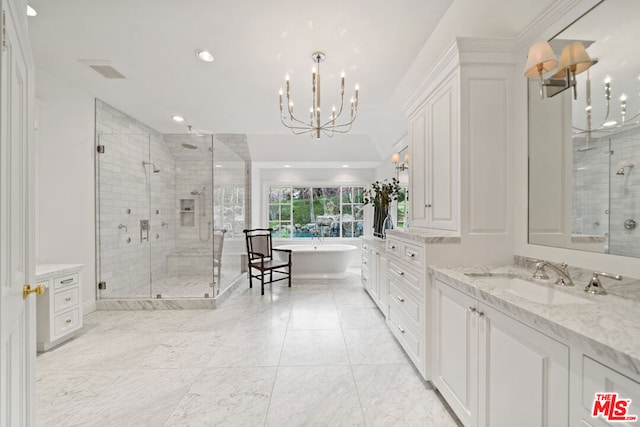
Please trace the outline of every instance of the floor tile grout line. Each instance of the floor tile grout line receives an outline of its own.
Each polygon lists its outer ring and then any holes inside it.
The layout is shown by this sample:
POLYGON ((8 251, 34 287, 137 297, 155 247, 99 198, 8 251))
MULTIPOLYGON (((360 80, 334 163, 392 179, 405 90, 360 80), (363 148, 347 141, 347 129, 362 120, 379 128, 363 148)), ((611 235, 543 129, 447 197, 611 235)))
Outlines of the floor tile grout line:
POLYGON ((362 416, 362 420, 365 426, 367 425, 367 421, 365 415, 364 406, 363 408, 361 393, 359 389, 358 384, 355 377, 355 373, 353 368, 353 364, 347 343, 344 329, 342 320, 338 314, 340 329, 342 334, 343 340, 349 363, 349 370, 351 373, 351 377, 355 388, 361 415, 362 416))
MULTIPOLYGON (((277 365, 269 398, 269 401, 265 412, 263 426, 266 426, 267 424, 272 402, 276 384, 280 370, 280 365, 282 358, 282 354, 283 354, 287 336, 289 329, 289 324, 291 320, 292 313, 293 307, 293 301, 290 301, 288 304, 289 315, 287 321, 285 332, 281 347, 277 365)), ((296 298, 294 296, 292 299, 296 298)))

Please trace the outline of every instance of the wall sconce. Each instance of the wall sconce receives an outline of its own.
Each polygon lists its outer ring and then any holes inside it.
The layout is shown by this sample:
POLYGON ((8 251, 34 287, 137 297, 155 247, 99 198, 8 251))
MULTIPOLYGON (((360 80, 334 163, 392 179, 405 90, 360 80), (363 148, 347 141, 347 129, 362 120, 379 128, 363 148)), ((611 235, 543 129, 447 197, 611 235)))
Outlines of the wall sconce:
POLYGON ((394 164, 396 173, 396 177, 398 177, 399 173, 409 169, 409 155, 407 154, 404 155, 404 158, 402 163, 400 163, 400 156, 397 152, 392 155, 392 163, 394 164))
POLYGON ((544 100, 544 95, 543 88, 546 88, 546 93, 547 97, 551 97, 563 91, 572 87, 574 92, 574 99, 577 99, 576 81, 575 76, 588 69, 597 62, 591 59, 586 51, 584 44, 580 41, 573 42, 565 46, 562 51, 559 64, 549 43, 545 41, 541 41, 536 43, 530 48, 525 69, 525 76, 529 78, 540 77, 540 97, 544 100), (542 76, 557 66, 558 70, 552 77, 546 80, 542 76))

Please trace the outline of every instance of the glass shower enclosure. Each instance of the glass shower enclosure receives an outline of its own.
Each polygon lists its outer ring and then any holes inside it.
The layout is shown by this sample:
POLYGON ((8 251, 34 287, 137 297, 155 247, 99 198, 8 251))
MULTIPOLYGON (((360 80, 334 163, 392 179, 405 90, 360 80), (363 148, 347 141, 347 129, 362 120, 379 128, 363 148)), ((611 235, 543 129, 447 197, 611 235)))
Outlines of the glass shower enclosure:
POLYGON ((212 135, 163 135, 151 133, 127 134, 104 133, 97 135, 96 172, 96 212, 98 299, 215 298, 240 277, 242 268, 243 230, 248 221, 247 190, 250 163, 234 144, 212 135))

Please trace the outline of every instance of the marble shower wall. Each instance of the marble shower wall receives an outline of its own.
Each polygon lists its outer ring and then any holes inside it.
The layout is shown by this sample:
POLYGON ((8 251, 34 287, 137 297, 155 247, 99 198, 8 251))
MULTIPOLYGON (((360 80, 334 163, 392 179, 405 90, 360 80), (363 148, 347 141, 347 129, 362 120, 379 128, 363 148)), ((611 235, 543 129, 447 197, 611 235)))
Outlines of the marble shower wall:
POLYGON ((121 297, 150 297, 152 291, 150 285, 152 280, 159 280, 167 276, 167 255, 175 250, 176 230, 175 193, 175 161, 164 140, 163 135, 124 113, 99 100, 96 100, 96 143, 105 146, 105 154, 97 154, 96 210, 98 214, 97 229, 99 247, 97 260, 98 280, 107 282, 107 289, 100 291, 100 298, 121 297), (140 220, 149 220, 148 240, 140 240, 140 220), (160 172, 154 173, 154 165, 143 165, 143 161, 153 163, 160 172))
POLYGON ((572 218, 573 234, 582 235, 608 235, 608 240, 604 249, 609 253, 619 255, 640 257, 640 134, 636 128, 604 138, 600 138, 591 144, 594 148, 585 151, 585 142, 574 142, 573 157, 573 213, 572 218), (630 219, 635 220, 639 225, 634 229, 625 228, 624 222, 630 219), (634 164, 636 166, 624 168, 625 175, 618 175, 617 171, 624 165, 634 164))

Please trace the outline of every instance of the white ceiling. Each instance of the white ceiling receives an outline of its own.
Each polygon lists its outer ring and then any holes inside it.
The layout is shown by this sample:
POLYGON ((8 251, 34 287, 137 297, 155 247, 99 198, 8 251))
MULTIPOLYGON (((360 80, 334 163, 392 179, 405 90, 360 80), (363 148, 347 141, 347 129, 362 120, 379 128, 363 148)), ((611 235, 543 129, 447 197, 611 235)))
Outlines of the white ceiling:
MULTIPOLYGON (((28 20, 37 73, 48 73, 64 79, 163 133, 186 133, 186 123, 210 132, 247 134, 252 156, 257 161, 374 161, 389 153, 393 144, 406 133, 406 120, 392 100, 394 91, 452 0, 329 0, 313 2, 307 0, 249 1, 192 0, 183 2, 171 0, 29 0, 39 15, 28 20), (303 112, 310 106, 310 54, 321 49, 328 57, 322 65, 323 106, 337 103, 340 71, 346 72, 346 96, 350 96, 356 81, 360 86, 360 106, 358 119, 350 134, 319 142, 304 136, 293 136, 280 124, 278 114, 278 91, 287 72, 291 76, 292 96, 303 112), (109 61, 126 79, 105 79, 81 60, 109 61), (194 52, 200 48, 210 49, 217 60, 211 65, 197 61, 194 52), (176 124, 170 119, 175 113, 186 117, 185 124, 176 124)), ((37 96, 47 91, 39 88, 37 96)))

